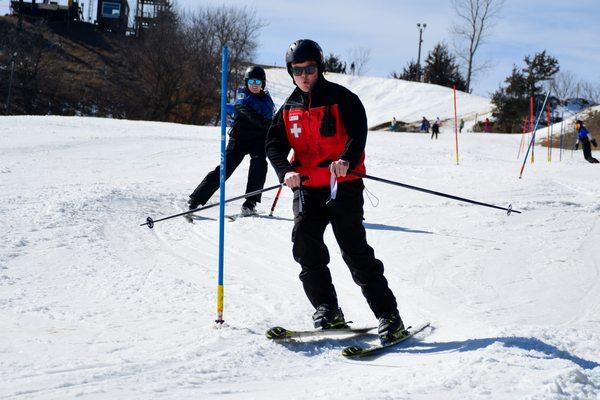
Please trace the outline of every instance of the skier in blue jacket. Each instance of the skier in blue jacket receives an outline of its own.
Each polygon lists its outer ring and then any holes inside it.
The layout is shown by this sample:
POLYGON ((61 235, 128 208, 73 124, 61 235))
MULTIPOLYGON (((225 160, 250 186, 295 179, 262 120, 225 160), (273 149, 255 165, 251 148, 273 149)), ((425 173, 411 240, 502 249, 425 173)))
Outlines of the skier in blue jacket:
MULTIPOLYGON (((274 109, 274 103, 265 88, 266 82, 266 75, 263 67, 253 66, 247 69, 244 76, 245 86, 237 90, 235 103, 227 107, 228 114, 233 114, 233 123, 229 133, 229 138, 226 150, 226 179, 230 176, 242 161, 247 154, 251 156, 246 192, 247 193, 262 189, 266 180, 267 166, 265 148, 265 138, 273 117, 274 109)), ((218 166, 208 174, 189 197, 188 203, 190 211, 206 203, 219 187, 220 175, 220 166, 218 166)), ((256 214, 256 203, 261 201, 261 194, 246 198, 241 211, 244 216, 256 214)))
POLYGON ((595 139, 591 136, 581 120, 577 120, 575 125, 578 131, 577 142, 576 140, 575 149, 577 150, 580 142, 582 145, 582 149, 584 154, 584 158, 591 163, 600 163, 596 158, 592 157, 591 148, 591 144, 597 147, 597 143, 595 139))

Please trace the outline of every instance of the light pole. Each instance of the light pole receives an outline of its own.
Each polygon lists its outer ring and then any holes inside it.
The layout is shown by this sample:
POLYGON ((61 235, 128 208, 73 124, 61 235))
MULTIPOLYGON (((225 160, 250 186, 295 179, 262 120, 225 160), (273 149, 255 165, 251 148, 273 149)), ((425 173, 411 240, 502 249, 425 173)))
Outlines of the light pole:
POLYGON ((417 81, 421 82, 421 75, 420 77, 421 72, 420 65, 421 47, 422 41, 423 43, 422 36, 423 30, 426 28, 427 24, 425 23, 417 23, 417 27, 419 31, 418 55, 417 62, 417 81))
POLYGON ((9 84, 7 97, 6 106, 6 114, 8 115, 10 112, 10 106, 12 90, 13 81, 14 73, 15 58, 17 57, 17 53, 15 52, 12 56, 10 61, 11 65, 11 70, 9 84))

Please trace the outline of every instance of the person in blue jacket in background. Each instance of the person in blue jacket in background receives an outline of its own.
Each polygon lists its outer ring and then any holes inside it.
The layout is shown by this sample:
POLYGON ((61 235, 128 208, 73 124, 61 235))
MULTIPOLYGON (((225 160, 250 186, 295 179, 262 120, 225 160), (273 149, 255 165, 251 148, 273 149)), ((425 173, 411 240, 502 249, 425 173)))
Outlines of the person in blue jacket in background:
POLYGON ((429 133, 430 123, 426 118, 426 117, 423 116, 421 123, 420 130, 420 132, 424 132, 429 133))
MULTIPOLYGON (((245 72, 244 79, 245 85, 237 90, 235 103, 226 105, 228 114, 233 114, 233 121, 226 150, 226 179, 230 176, 242 161, 245 156, 249 154, 251 158, 246 189, 246 193, 262 189, 266 180, 267 168, 265 145, 266 134, 271 124, 274 111, 274 103, 265 88, 266 82, 266 75, 264 69, 258 66, 250 66, 245 72)), ((220 166, 218 166, 208 174, 189 197, 188 203, 190 211, 206 203, 219 187, 220 177, 220 166)), ((245 216, 256 214, 256 203, 261 202, 261 194, 246 198, 240 213, 245 216)))
POLYGON ((591 136, 581 120, 577 120, 575 124, 578 131, 578 135, 575 147, 577 151, 580 142, 582 145, 582 149, 584 154, 584 158, 591 163, 600 163, 596 158, 592 157, 591 148, 590 143, 597 147, 597 143, 595 139, 591 137, 591 136))

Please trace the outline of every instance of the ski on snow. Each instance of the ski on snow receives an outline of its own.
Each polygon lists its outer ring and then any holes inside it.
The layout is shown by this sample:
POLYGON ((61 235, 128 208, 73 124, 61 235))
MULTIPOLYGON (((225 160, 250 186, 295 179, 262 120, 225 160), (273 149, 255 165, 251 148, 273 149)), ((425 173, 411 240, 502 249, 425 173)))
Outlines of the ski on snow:
MULTIPOLYGON (((248 215, 244 215, 240 213, 237 214, 225 215, 225 218, 230 221, 234 221, 240 218, 255 217, 264 217, 265 212, 263 211, 256 212, 258 213, 248 215)), ((192 223, 197 220, 203 220, 205 219, 214 220, 214 218, 204 217, 191 213, 189 214, 183 215, 183 216, 187 222, 192 223)))
POLYGON ((278 340, 308 337, 336 336, 341 335, 348 335, 365 334, 378 328, 375 325, 370 327, 358 328, 328 329, 300 330, 291 330, 281 327, 274 327, 267 330, 266 335, 267 338, 273 340, 278 340))
POLYGON ((403 342, 412 337, 416 334, 422 331, 426 328, 430 326, 430 322, 426 322, 413 328, 414 327, 408 327, 405 335, 398 339, 385 345, 373 345, 365 348, 358 346, 351 346, 347 347, 342 350, 342 356, 349 358, 358 358, 375 355, 383 352, 390 348, 398 345, 403 342))
POLYGON ((251 214, 247 215, 247 214, 238 213, 238 214, 227 215, 224 217, 231 221, 234 221, 240 218, 257 217, 261 217, 261 216, 266 213, 263 211, 258 211, 258 212, 251 214))

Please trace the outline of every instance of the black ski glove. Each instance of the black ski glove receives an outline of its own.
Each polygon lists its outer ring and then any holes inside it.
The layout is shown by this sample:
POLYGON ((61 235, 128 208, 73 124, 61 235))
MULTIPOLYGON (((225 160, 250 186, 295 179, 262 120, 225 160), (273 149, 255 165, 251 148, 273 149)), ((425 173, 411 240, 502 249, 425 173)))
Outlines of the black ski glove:
POLYGON ((579 143, 576 143, 574 147, 574 150, 578 150, 579 146, 579 143))
POLYGON ((598 147, 598 145, 595 139, 593 139, 592 138, 591 143, 594 147, 598 147))

